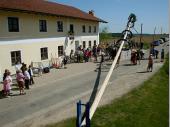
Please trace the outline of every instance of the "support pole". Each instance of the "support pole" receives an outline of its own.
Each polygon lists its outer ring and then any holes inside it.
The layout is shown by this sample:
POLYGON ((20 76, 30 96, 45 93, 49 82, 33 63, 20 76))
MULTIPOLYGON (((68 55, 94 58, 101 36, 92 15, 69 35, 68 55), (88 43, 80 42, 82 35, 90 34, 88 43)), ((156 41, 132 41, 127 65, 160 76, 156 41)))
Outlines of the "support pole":
POLYGON ((81 127, 81 101, 79 99, 79 102, 77 104, 77 116, 76 127, 81 127))
POLYGON ((86 105, 86 127, 90 127, 90 106, 89 101, 86 105))

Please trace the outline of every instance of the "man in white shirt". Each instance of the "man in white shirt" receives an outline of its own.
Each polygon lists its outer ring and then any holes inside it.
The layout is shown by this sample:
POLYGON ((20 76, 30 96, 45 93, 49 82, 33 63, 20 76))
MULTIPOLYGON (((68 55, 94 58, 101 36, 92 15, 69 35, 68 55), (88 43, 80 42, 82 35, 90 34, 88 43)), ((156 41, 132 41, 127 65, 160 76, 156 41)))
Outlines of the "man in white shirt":
POLYGON ((27 67, 24 72, 25 80, 25 85, 26 89, 29 89, 30 79, 30 75, 27 70, 27 67))

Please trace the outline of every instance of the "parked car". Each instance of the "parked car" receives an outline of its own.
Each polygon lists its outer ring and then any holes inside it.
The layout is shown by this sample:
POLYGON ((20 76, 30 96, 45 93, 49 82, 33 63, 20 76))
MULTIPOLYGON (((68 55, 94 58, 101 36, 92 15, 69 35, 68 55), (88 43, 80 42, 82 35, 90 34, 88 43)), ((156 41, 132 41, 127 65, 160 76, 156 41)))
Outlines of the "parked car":
POLYGON ((160 45, 160 41, 158 40, 156 41, 154 41, 152 42, 153 46, 159 46, 160 45))

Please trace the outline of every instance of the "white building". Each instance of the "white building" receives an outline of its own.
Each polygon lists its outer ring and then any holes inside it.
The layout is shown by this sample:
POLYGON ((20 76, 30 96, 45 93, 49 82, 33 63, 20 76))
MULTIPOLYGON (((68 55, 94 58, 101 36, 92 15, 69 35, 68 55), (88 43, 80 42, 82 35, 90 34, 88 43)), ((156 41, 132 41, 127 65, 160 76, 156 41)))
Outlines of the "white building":
POLYGON ((90 47, 96 44, 99 44, 99 22, 106 22, 94 16, 92 11, 86 13, 76 8, 69 6, 50 2, 42 0, 0 0, 0 62, 0 76, 1 78, 5 69, 9 69, 13 73, 15 73, 15 65, 17 61, 26 63, 28 65, 32 62, 49 62, 53 56, 58 57, 63 54, 64 50, 68 56, 72 48, 75 52, 75 49, 80 45, 85 48, 90 47))

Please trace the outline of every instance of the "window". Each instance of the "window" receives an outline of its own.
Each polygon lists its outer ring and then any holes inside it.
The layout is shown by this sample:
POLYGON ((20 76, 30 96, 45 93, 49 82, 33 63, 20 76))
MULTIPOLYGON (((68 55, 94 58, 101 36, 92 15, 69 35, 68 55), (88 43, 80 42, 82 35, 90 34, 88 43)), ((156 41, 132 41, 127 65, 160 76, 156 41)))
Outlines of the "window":
POLYGON ((89 48, 91 48, 91 41, 89 41, 89 48))
POLYGON ((48 58, 48 48, 46 46, 45 48, 41 48, 41 60, 49 59, 48 58))
POLYGON ((58 30, 56 31, 60 32, 63 32, 63 22, 61 21, 57 21, 57 26, 58 30))
POLYGON ((21 64, 21 51, 12 51, 11 54, 11 59, 12 67, 14 64, 15 66, 17 62, 20 62, 21 64))
POLYGON ((83 48, 86 48, 86 41, 83 41, 83 48))
POLYGON ((89 33, 91 33, 91 26, 89 26, 89 33))
POLYGON ((82 32, 85 33, 86 32, 85 25, 83 25, 82 28, 82 32))
POLYGON ((96 33, 96 26, 94 26, 94 33, 96 33))
POLYGON ((47 27, 46 20, 39 20, 39 24, 40 32, 47 32, 47 27))
POLYGON ((64 46, 58 46, 58 56, 62 56, 64 52, 63 47, 64 46))
POLYGON ((70 24, 70 32, 73 33, 74 33, 74 25, 72 24, 70 24))
POLYGON ((96 44, 96 40, 94 40, 94 47, 96 44))
POLYGON ((9 32, 19 32, 19 21, 17 17, 8 17, 8 28, 9 32))

